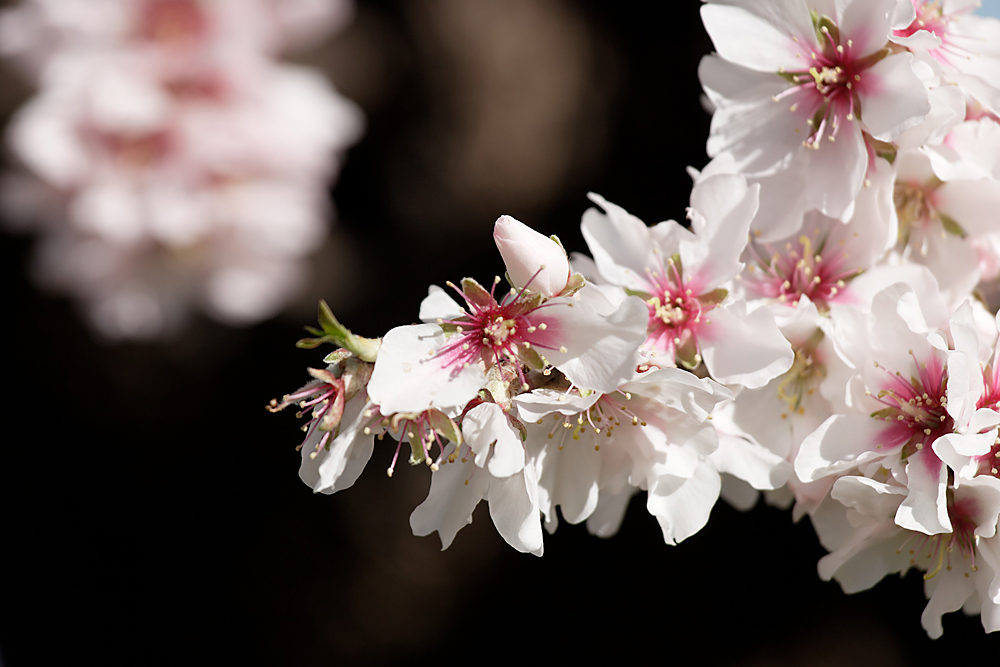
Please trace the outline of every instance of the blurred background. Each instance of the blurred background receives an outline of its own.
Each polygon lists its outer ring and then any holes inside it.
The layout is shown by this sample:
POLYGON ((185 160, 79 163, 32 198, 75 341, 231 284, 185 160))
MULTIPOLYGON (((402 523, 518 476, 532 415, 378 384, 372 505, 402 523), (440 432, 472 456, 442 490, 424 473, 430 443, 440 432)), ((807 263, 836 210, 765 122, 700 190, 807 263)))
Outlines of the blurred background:
MULTIPOLYGON (((918 623, 925 602, 919 573, 887 579, 870 591, 849 597, 816 576, 815 563, 824 553, 807 522, 794 526, 788 514, 762 505, 744 515, 719 502, 706 529, 677 547, 666 546, 641 497, 635 499, 618 537, 603 541, 565 523, 547 540, 543 559, 513 551, 494 530, 484 503, 445 553, 437 537, 412 537, 407 515, 426 496, 430 472, 421 467, 384 477, 393 447, 377 447, 366 474, 347 493, 315 497, 297 478, 299 425, 292 414, 265 413, 266 402, 300 386, 325 353, 293 347, 323 297, 347 326, 369 337, 414 320, 428 285, 470 276, 485 282, 504 269, 490 235, 499 214, 510 214, 543 232, 557 234, 569 250, 586 251, 578 226, 588 191, 596 191, 650 223, 683 216, 690 187, 685 166, 703 167, 710 118, 699 103, 698 60, 711 49, 694 0, 659 2, 576 0, 358 0, 354 21, 336 37, 297 56, 297 61, 320 68, 367 115, 367 134, 351 149, 334 190, 338 220, 312 263, 309 284, 279 318, 242 330, 201 319, 162 343, 108 343, 91 333, 68 298, 39 291, 31 281, 33 237, 0 236, 3 301, 5 423, 0 468, 0 654, 8 667, 86 660, 102 664, 366 664, 421 660, 494 662, 576 658, 659 661, 691 653, 704 663, 728 665, 940 664, 947 659, 996 660, 1000 637, 984 635, 978 617, 947 615, 943 640, 929 641, 918 623)), ((9 66, 0 71, 0 121, 6 121, 32 90, 9 66)))

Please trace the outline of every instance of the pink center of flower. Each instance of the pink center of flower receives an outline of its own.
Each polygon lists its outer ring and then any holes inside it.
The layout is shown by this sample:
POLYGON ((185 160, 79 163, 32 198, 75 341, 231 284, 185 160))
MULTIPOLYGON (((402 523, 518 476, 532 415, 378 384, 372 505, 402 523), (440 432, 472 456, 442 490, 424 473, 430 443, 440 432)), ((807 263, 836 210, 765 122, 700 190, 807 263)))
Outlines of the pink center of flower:
POLYGON ((207 30, 207 20, 198 2, 194 0, 146 0, 140 12, 137 32, 140 38, 158 43, 182 46, 201 39, 207 30))
POLYGON ((310 457, 315 459, 328 445, 339 425, 345 407, 345 388, 343 380, 330 375, 326 381, 319 380, 311 382, 296 392, 285 396, 280 403, 273 399, 266 408, 271 412, 277 412, 293 404, 298 404, 300 411, 295 415, 299 418, 304 416, 308 410, 312 411, 311 419, 301 427, 306 434, 302 443, 295 449, 300 450, 318 428, 323 433, 310 457))
POLYGON ((899 181, 894 186, 894 203, 899 221, 898 244, 900 251, 911 245, 922 257, 929 253, 929 236, 932 232, 944 237, 947 233, 964 239, 967 234, 958 222, 939 211, 935 205, 936 191, 942 183, 933 177, 930 181, 924 183, 899 181))
POLYGON ((697 334, 702 325, 712 323, 704 316, 719 304, 726 296, 726 290, 717 290, 703 294, 697 294, 697 287, 690 277, 685 279, 679 257, 670 257, 665 267, 661 261, 656 269, 646 269, 649 296, 646 301, 649 312, 647 331, 647 341, 644 346, 655 354, 660 351, 690 367, 696 366, 701 360, 697 334))
POLYGON ((845 122, 852 122, 860 112, 860 104, 854 88, 862 83, 862 72, 886 55, 884 50, 865 56, 855 53, 853 40, 842 38, 837 27, 824 18, 820 23, 818 34, 822 45, 819 51, 799 52, 797 56, 805 61, 801 69, 790 71, 780 70, 778 74, 794 85, 773 98, 776 102, 790 98, 794 99, 789 109, 794 113, 802 112, 808 115, 807 123, 811 129, 803 144, 806 148, 819 149, 824 136, 829 141, 834 141, 845 122))
POLYGON ((814 394, 818 386, 826 376, 826 369, 818 352, 818 347, 824 336, 823 330, 817 328, 810 337, 803 344, 796 346, 794 351, 795 357, 791 368, 786 372, 778 386, 777 393, 778 398, 786 403, 788 411, 781 414, 782 419, 788 419, 788 412, 804 414, 806 409, 802 404, 805 398, 814 394))
MULTIPOLYGON (((985 389, 983 394, 977 402, 977 408, 987 408, 1000 412, 1000 367, 994 368, 992 364, 985 367, 983 377, 985 389)), ((1000 478, 1000 442, 995 442, 990 452, 975 459, 978 463, 977 475, 985 474, 1000 478)))
POLYGON ((498 302, 495 297, 495 289, 500 280, 497 276, 489 293, 473 281, 465 280, 461 289, 452 283, 447 283, 466 301, 469 314, 449 320, 438 319, 438 323, 452 333, 447 343, 435 352, 435 356, 443 361, 445 367, 457 368, 480 362, 487 368, 506 359, 514 362, 524 388, 528 386, 522 370, 522 363, 539 371, 548 364, 542 352, 546 350, 558 350, 565 353, 567 349, 558 345, 559 335, 558 321, 546 315, 545 310, 554 307, 571 307, 568 303, 545 303, 539 295, 526 295, 526 287, 516 292, 512 290, 498 302))
POLYGON ((826 248, 826 237, 820 240, 814 250, 812 239, 802 234, 797 245, 787 242, 782 252, 768 244, 762 248, 756 243, 750 243, 750 250, 756 256, 757 264, 748 266, 750 277, 746 283, 762 296, 776 299, 795 307, 801 296, 806 296, 821 310, 827 310, 846 286, 846 282, 855 277, 859 272, 843 268, 848 255, 838 249, 826 248))
POLYGON ((942 0, 912 0, 916 14, 916 18, 910 25, 903 29, 894 31, 894 35, 901 37, 909 37, 921 31, 929 32, 939 38, 942 43, 940 47, 930 50, 930 55, 940 62, 949 65, 953 59, 965 59, 978 54, 956 44, 954 40, 954 33, 949 33, 949 24, 963 14, 970 13, 976 8, 973 4, 953 12, 945 13, 942 0))
POLYGON ((886 421, 887 425, 875 449, 902 447, 901 456, 903 460, 933 443, 938 438, 954 431, 954 423, 947 411, 947 398, 946 393, 947 373, 942 362, 935 356, 931 356, 928 362, 919 362, 914 358, 918 374, 906 380, 899 371, 893 373, 876 361, 874 365, 884 373, 886 379, 873 398, 886 407, 872 413, 871 417, 886 421))
POLYGON ((896 552, 901 553, 911 541, 917 541, 909 548, 910 564, 926 568, 924 579, 929 580, 938 574, 943 568, 950 572, 953 568, 953 561, 956 549, 963 559, 969 563, 969 570, 963 574, 969 578, 969 572, 974 572, 978 569, 975 562, 976 539, 975 535, 976 523, 974 517, 977 509, 974 502, 968 498, 956 501, 953 496, 954 491, 949 488, 947 501, 949 517, 953 528, 952 532, 929 536, 922 533, 912 533, 896 552))
POLYGON ((933 34, 940 38, 944 37, 947 25, 950 21, 949 17, 944 15, 941 0, 913 0, 913 4, 916 14, 916 18, 910 25, 903 29, 894 31, 894 35, 901 37, 909 37, 922 30, 933 34))
POLYGON ((138 134, 110 133, 98 133, 97 140, 100 146, 116 163, 125 168, 139 170, 149 168, 162 162, 170 152, 172 140, 168 132, 163 130, 138 134))

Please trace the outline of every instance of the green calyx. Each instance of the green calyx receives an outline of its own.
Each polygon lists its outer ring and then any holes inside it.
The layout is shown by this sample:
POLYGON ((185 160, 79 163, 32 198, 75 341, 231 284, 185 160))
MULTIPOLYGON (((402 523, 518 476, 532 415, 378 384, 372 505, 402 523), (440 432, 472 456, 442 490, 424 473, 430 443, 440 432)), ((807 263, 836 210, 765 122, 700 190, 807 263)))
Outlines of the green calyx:
MULTIPOLYGON (((333 344, 348 351, 362 361, 373 363, 376 359, 381 343, 381 338, 372 339, 361 337, 354 334, 337 320, 329 306, 324 300, 320 300, 318 308, 318 319, 320 328, 310 327, 304 328, 315 337, 302 339, 295 343, 297 347, 304 349, 313 349, 325 343, 333 344)), ((328 363, 335 363, 345 357, 338 351, 327 356, 328 363)))

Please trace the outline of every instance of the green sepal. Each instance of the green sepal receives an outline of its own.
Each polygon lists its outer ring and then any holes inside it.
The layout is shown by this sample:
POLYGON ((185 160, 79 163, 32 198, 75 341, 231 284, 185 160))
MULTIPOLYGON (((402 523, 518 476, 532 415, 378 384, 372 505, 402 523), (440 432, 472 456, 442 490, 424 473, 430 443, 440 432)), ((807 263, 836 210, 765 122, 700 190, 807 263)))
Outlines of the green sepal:
POLYGON ((408 462, 412 467, 423 463, 426 459, 422 444, 419 439, 416 440, 410 439, 411 454, 408 462))
POLYGON ((870 68, 891 54, 891 50, 888 48, 884 48, 856 61, 854 68, 856 72, 861 72, 870 68))
POLYGON ((560 292, 559 296, 570 296, 581 290, 586 285, 586 278, 581 274, 577 273, 573 273, 568 280, 565 288, 560 292))
POLYGON ((718 288, 698 296, 697 299, 703 308, 711 306, 715 306, 723 302, 728 297, 728 290, 724 288, 718 288))
POLYGON ((530 293, 530 295, 522 298, 513 304, 507 314, 509 318, 513 319, 520 315, 528 313, 538 308, 545 299, 541 294, 535 293, 530 293))
POLYGON ((888 161, 890 165, 894 164, 896 158, 898 153, 898 148, 892 143, 878 140, 866 134, 865 138, 872 147, 876 155, 888 161))
POLYGON ((318 309, 318 318, 321 329, 308 326, 304 328, 315 337, 302 339, 296 343, 297 347, 305 349, 313 349, 324 343, 329 343, 348 350, 363 361, 374 362, 381 344, 381 339, 372 339, 360 337, 355 335, 338 321, 325 301, 320 299, 318 309))
POLYGON ((870 413, 870 417, 877 419, 883 419, 894 416, 897 412, 897 409, 889 407, 890 408, 884 408, 870 413))
POLYGON ((689 335, 686 340, 681 343, 675 350, 675 360, 688 370, 692 370, 700 364, 701 360, 694 337, 689 335))
POLYGON ((799 75, 797 73, 793 73, 782 70, 777 72, 777 75, 791 84, 798 85, 799 82, 795 78, 799 75))
POLYGON ((676 267, 677 274, 683 278, 683 266, 681 258, 680 253, 675 253, 669 258, 668 263, 668 268, 671 264, 676 267))
POLYGON ((445 414, 436 410, 429 410, 427 413, 428 422, 432 429, 460 447, 463 442, 463 435, 457 424, 445 414))
POLYGON ((938 216, 941 221, 943 227, 946 232, 961 239, 965 239, 968 235, 964 228, 959 223, 949 216, 938 211, 938 216))
POLYGON ((494 299, 487 290, 475 280, 471 278, 463 278, 461 282, 462 290, 467 298, 476 306, 482 308, 487 308, 494 303, 494 299))
POLYGON ((325 369, 307 368, 307 372, 314 378, 328 384, 337 385, 340 381, 338 377, 333 373, 325 369))
POLYGON ((507 417, 509 424, 516 428, 520 435, 522 443, 526 441, 528 434, 525 424, 519 419, 507 413, 507 417))
POLYGON ((563 245, 557 235, 550 235, 550 239, 556 243, 563 251, 563 253, 568 255, 563 245))
POLYGON ((324 363, 331 364, 338 364, 343 361, 344 361, 353 355, 352 351, 342 348, 340 348, 330 353, 323 359, 324 363))
POLYGON ((825 41, 832 49, 836 49, 836 45, 840 44, 840 35, 838 26, 828 17, 824 15, 814 21, 816 32, 821 44, 825 41), (825 27, 829 33, 829 40, 823 30, 825 27))
POLYGON ((522 346, 518 346, 517 358, 523 363, 533 370, 542 370, 545 368, 546 364, 542 357, 532 348, 526 348, 522 346))

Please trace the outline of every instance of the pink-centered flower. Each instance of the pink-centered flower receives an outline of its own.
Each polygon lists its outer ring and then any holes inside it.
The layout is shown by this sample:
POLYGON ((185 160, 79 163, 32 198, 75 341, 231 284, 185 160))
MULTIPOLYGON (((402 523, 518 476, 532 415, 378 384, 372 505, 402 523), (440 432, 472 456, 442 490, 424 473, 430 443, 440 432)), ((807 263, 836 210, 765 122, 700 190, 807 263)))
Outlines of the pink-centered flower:
MULTIPOLYGON (((832 15, 812 14, 806 0, 780 2, 773 0, 733 0, 704 4, 701 16, 719 54, 705 57, 699 69, 702 84, 716 108, 707 150, 712 157, 725 154, 734 160, 737 172, 762 185, 762 201, 785 200, 784 214, 794 221, 812 207, 833 218, 850 218, 853 203, 863 185, 871 160, 904 130, 920 122, 930 110, 927 89, 911 69, 911 53, 893 53, 887 46, 895 0, 856 0, 838 4, 832 15)), ((791 230, 783 222, 775 225, 787 234, 791 230)))
POLYGON ((435 286, 421 307, 421 319, 436 323, 399 327, 388 332, 383 340, 369 390, 375 401, 387 412, 419 412, 434 407, 444 410, 461 410, 484 385, 487 371, 497 363, 512 361, 523 387, 527 385, 523 369, 542 371, 550 367, 558 368, 578 387, 605 392, 615 391, 618 385, 633 375, 638 362, 638 349, 645 336, 645 308, 639 299, 630 298, 613 307, 593 286, 586 286, 571 297, 544 298, 541 294, 514 289, 497 299, 498 277, 488 291, 472 279, 463 279, 461 287, 450 285, 464 300, 464 308, 435 286))
POLYGON ((910 0, 912 8, 906 17, 912 19, 910 23, 893 31, 891 41, 906 47, 920 56, 928 58, 943 71, 945 77, 994 113, 1000 113, 1000 20, 974 14, 980 3, 976 0, 910 0))
POLYGON ((896 515, 896 523, 905 528, 932 534, 950 531, 946 503, 948 468, 935 451, 938 442, 956 432, 956 425, 964 425, 974 410, 978 391, 969 367, 978 361, 970 352, 948 349, 950 336, 961 342, 963 322, 971 319, 971 306, 960 310, 948 325, 944 303, 932 294, 917 296, 911 287, 901 284, 883 290, 873 300, 870 316, 852 316, 842 308, 835 316, 842 340, 838 341, 858 372, 847 384, 850 413, 831 416, 803 441, 794 464, 801 482, 811 482, 852 469, 888 468, 909 490, 896 515))
POLYGON ((760 386, 790 367, 792 352, 765 308, 747 312, 746 303, 729 299, 727 285, 743 268, 740 258, 757 204, 757 187, 749 187, 741 176, 722 174, 701 179, 694 187, 689 212, 691 231, 671 219, 651 227, 595 194, 590 197, 606 211, 588 210, 583 217, 582 228, 601 281, 642 297, 648 309, 646 342, 643 347, 651 365, 695 367, 703 360, 711 376, 721 383, 760 386))
POLYGON ((920 621, 931 639, 943 635, 942 614, 963 609, 968 613, 980 612, 983 626, 988 633, 1000 630, 1000 540, 997 536, 997 524, 1000 511, 1000 484, 999 480, 981 478, 955 489, 949 489, 945 503, 950 530, 934 535, 902 528, 894 521, 908 490, 890 479, 874 479, 854 475, 840 478, 833 486, 832 497, 811 518, 822 543, 831 553, 819 560, 819 574, 825 580, 836 579, 846 593, 854 593, 871 587, 887 574, 898 572, 903 576, 911 567, 924 571, 925 591, 929 600, 920 621))

